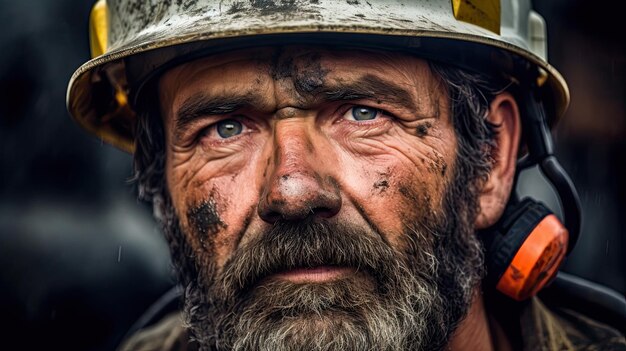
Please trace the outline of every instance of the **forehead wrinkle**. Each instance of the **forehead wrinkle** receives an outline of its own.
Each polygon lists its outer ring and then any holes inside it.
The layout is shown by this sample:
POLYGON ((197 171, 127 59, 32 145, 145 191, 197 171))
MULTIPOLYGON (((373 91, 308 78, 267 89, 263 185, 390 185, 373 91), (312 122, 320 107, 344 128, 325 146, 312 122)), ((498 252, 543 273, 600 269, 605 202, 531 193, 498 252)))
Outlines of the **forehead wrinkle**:
POLYGON ((273 96, 269 93, 268 98, 274 98, 274 112, 286 107, 305 109, 317 106, 325 101, 352 100, 367 98, 382 100, 387 103, 394 104, 421 115, 430 113, 433 97, 438 95, 422 91, 429 89, 431 76, 423 60, 410 56, 373 52, 368 57, 372 59, 354 67, 353 57, 342 52, 330 51, 318 48, 310 49, 303 47, 280 46, 274 48, 272 58, 266 67, 273 82, 273 96), (391 80, 382 74, 388 72, 401 79, 391 80), (351 78, 360 73, 356 79, 351 78))
POLYGON ((238 58, 213 62, 212 57, 208 57, 174 67, 159 78, 158 91, 161 109, 164 117, 169 116, 175 122, 181 121, 185 118, 179 118, 180 110, 188 110, 192 107, 199 107, 203 101, 217 100, 221 98, 226 101, 223 105, 223 110, 228 110, 226 102, 243 101, 251 104, 264 101, 259 94, 260 86, 262 82, 263 63, 260 59, 238 58), (237 81, 231 80, 224 80, 224 74, 218 75, 221 80, 213 84, 211 82, 217 71, 230 70, 233 64, 240 63, 245 66, 245 61, 249 61, 253 66, 246 76, 259 86, 254 87, 250 86, 238 86, 237 81), (193 90, 198 90, 194 94, 193 90))
MULTIPOLYGON (((389 82, 398 87, 402 88, 409 94, 403 94, 402 99, 405 102, 413 102, 405 105, 414 105, 409 109, 421 116, 426 117, 438 116, 437 111, 433 110, 438 108, 437 104, 442 92, 441 86, 437 85, 437 78, 431 71, 427 61, 422 58, 415 56, 396 52, 376 51, 367 51, 372 59, 368 61, 365 66, 356 68, 363 68, 363 72, 368 73, 371 77, 385 82, 389 82)), ((353 62, 357 62, 353 59, 351 60, 342 60, 341 66, 350 71, 354 71, 353 62)))
POLYGON ((413 69, 405 72, 407 79, 411 81, 415 89, 418 105, 425 107, 428 113, 434 117, 437 118, 441 117, 442 108, 449 104, 447 89, 439 77, 431 70, 430 65, 426 62, 422 60, 423 64, 418 64, 415 63, 412 65, 413 69))
MULTIPOLYGON (((200 116, 203 109, 214 114, 222 114, 231 112, 237 108, 249 106, 258 111, 273 113, 287 107, 304 110, 319 106, 325 102, 362 99, 366 98, 379 100, 391 104, 397 105, 417 114, 430 114, 431 106, 439 100, 441 93, 432 82, 430 70, 416 62, 415 58, 385 54, 376 59, 352 69, 341 55, 318 50, 312 51, 321 55, 312 61, 305 58, 312 52, 306 50, 290 50, 286 47, 274 47, 262 58, 250 59, 256 73, 251 79, 260 84, 262 77, 268 77, 271 83, 254 86, 254 84, 230 87, 227 81, 213 85, 213 88, 236 91, 245 89, 246 93, 226 94, 216 94, 215 100, 225 100, 218 104, 200 109, 196 108, 190 109, 187 120, 192 121, 200 116), (313 62, 328 75, 328 79, 323 79, 310 92, 295 88, 294 84, 300 64, 304 60, 309 62, 304 63, 305 67, 313 62), (388 71, 400 79, 390 80, 384 73, 388 71), (357 78, 351 78, 360 73, 357 78)), ((182 78, 196 71, 203 72, 203 67, 189 67, 183 75, 180 71, 174 77, 170 76, 179 85, 184 83, 182 78)), ((247 59, 236 59, 225 63, 228 67, 235 62, 245 61, 247 59)), ((177 118, 180 122, 184 122, 186 118, 177 118)), ((182 127, 188 123, 176 123, 182 127)))
POLYGON ((278 96, 275 97, 278 103, 276 107, 276 111, 286 108, 291 108, 303 110, 311 109, 319 106, 323 103, 345 101, 352 101, 362 99, 372 99, 398 106, 408 110, 419 114, 422 109, 417 98, 416 88, 410 83, 400 84, 390 81, 372 74, 366 74, 348 81, 340 78, 330 79, 326 81, 313 91, 306 93, 299 94, 297 99, 288 99, 285 101, 280 101, 278 96))
POLYGON ((354 79, 347 81, 338 78, 334 79, 333 83, 324 85, 319 88, 312 100, 337 101, 345 101, 363 99, 368 98, 380 100, 403 107, 412 111, 418 111, 419 109, 415 102, 415 98, 412 92, 415 89, 409 84, 409 89, 405 88, 405 84, 398 84, 375 75, 367 73, 354 79))
POLYGON ((210 95, 212 94, 202 91, 196 93, 186 99, 181 103, 176 112, 174 118, 175 130, 179 132, 183 130, 197 119, 204 116, 223 115, 235 112, 243 108, 250 107, 257 109, 261 106, 264 99, 254 90, 248 90, 244 92, 225 92, 218 94, 210 95))

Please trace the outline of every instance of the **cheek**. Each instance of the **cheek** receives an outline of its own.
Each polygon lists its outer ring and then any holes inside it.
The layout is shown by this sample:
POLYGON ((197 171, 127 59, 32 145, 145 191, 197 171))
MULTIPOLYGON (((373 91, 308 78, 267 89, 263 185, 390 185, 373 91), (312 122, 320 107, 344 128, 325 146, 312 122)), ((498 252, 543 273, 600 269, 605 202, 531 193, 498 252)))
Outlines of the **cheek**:
POLYGON ((222 199, 219 206, 219 213, 226 226, 216 233, 215 240, 213 246, 215 257, 215 261, 218 267, 222 267, 225 262, 239 245, 244 234, 247 230, 257 212, 258 196, 259 192, 257 187, 250 180, 256 178, 245 169, 239 173, 231 176, 212 179, 211 182, 215 188, 219 190, 222 199))
POLYGON ((453 132, 442 129, 433 128, 428 137, 420 138, 400 130, 388 134, 375 140, 366 140, 369 152, 365 155, 343 152, 340 163, 345 166, 344 182, 347 195, 352 201, 359 212, 377 226, 378 231, 387 236, 387 240, 393 244, 398 244, 406 230, 423 230, 433 220, 442 216, 443 196, 448 183, 451 179, 455 156, 456 146, 453 132))
POLYGON ((184 163, 178 162, 176 168, 167 168, 167 179, 174 207, 185 236, 195 251, 209 257, 218 267, 222 266, 239 244, 243 231, 247 228, 256 212, 259 193, 257 181, 259 169, 258 164, 255 160, 258 155, 247 153, 248 158, 239 160, 234 158, 220 162, 207 162, 191 159, 184 163))
POLYGON ((408 218, 419 218, 425 221, 440 217, 445 193, 447 187, 452 178, 456 155, 456 146, 454 134, 451 129, 438 127, 430 129, 428 137, 416 138, 394 138, 392 142, 396 145, 397 155, 399 162, 397 177, 399 199, 406 210, 408 218))

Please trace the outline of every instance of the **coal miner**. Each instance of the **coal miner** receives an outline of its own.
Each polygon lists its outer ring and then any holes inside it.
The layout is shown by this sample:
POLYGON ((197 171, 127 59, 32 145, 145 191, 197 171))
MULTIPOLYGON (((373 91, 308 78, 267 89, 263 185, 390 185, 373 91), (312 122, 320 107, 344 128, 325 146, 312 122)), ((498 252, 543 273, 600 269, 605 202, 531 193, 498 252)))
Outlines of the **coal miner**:
POLYGON ((563 298, 589 286, 554 283, 559 266, 576 242, 580 226, 580 207, 576 191, 553 154, 550 130, 568 107, 569 93, 564 79, 546 60, 545 23, 525 0, 338 1, 328 0, 174 1, 99 0, 90 17, 92 59, 75 71, 68 89, 68 109, 78 123, 99 138, 134 155, 135 179, 141 199, 151 203, 169 245, 182 291, 180 307, 130 333, 120 347, 124 350, 553 350, 587 349, 622 350, 626 347, 616 317, 586 316, 563 298), (563 221, 538 201, 515 194, 518 172, 533 165, 541 168, 563 202, 563 221), (561 287, 547 299, 536 296, 545 285, 561 287))

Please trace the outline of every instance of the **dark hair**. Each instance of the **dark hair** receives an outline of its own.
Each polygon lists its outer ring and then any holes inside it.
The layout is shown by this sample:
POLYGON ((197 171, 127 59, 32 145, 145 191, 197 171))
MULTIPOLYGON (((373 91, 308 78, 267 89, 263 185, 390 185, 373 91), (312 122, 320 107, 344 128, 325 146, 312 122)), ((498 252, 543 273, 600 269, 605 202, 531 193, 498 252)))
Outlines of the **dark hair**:
POLYGON ((163 196, 165 188, 165 135, 162 121, 158 107, 144 103, 142 108, 138 109, 137 120, 135 132, 134 174, 132 181, 136 182, 138 187, 138 196, 140 200, 151 202, 157 197, 163 196))
MULTIPOLYGON (((447 89, 450 104, 452 120, 458 144, 456 161, 457 172, 460 179, 469 180, 464 184, 452 184, 457 186, 472 187, 469 192, 455 192, 459 194, 477 194, 483 184, 488 178, 491 170, 495 162, 494 153, 496 146, 495 138, 498 126, 491 123, 487 120, 490 104, 496 95, 506 90, 511 85, 499 79, 490 79, 483 75, 463 70, 452 66, 431 61, 430 66, 433 72, 441 81, 447 89)), ((475 199, 465 199, 473 201, 465 203, 475 203, 475 199)))

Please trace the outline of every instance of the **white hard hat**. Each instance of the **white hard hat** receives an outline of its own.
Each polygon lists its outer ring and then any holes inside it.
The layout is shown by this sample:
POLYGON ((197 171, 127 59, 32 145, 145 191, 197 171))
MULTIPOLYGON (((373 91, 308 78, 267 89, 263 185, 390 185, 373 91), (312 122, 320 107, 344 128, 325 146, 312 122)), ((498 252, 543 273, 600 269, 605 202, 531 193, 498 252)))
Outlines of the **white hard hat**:
POLYGON ((403 50, 423 57, 506 78, 514 82, 527 81, 538 90, 538 95, 548 112, 548 120, 551 125, 564 113, 569 102, 568 88, 562 76, 547 62, 545 24, 542 18, 531 10, 530 0, 346 0, 248 0, 244 1, 222 0, 99 0, 95 5, 90 18, 90 36, 93 59, 82 65, 71 77, 67 94, 67 109, 79 124, 105 141, 133 153, 135 116, 131 96, 135 95, 144 83, 174 64, 210 53, 252 46, 296 43, 375 48, 385 50, 403 50))

